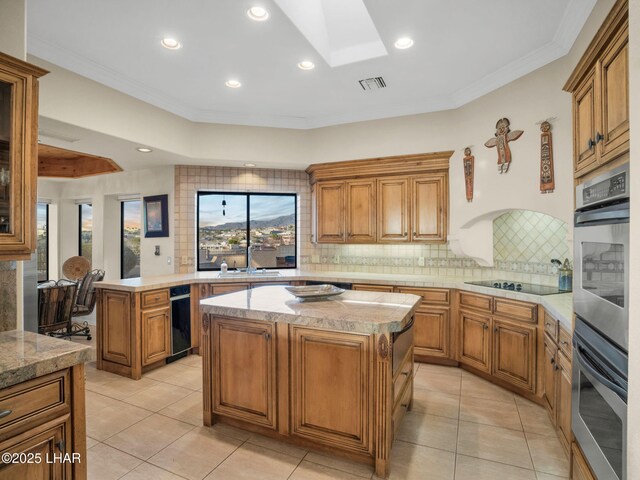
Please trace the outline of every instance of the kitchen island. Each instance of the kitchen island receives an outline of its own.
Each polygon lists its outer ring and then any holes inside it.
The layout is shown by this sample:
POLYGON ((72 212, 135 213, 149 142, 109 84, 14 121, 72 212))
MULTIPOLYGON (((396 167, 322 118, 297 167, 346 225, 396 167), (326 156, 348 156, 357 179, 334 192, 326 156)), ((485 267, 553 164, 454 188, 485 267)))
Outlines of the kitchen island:
POLYGON ((416 295, 378 292, 349 291, 325 301, 302 302, 287 292, 283 286, 265 286, 203 300, 200 305, 202 314, 203 395, 204 423, 209 426, 219 422, 257 432, 285 441, 341 455, 374 465, 377 475, 384 477, 389 474, 389 457, 395 431, 404 413, 411 408, 413 389, 413 315, 422 298, 416 295))

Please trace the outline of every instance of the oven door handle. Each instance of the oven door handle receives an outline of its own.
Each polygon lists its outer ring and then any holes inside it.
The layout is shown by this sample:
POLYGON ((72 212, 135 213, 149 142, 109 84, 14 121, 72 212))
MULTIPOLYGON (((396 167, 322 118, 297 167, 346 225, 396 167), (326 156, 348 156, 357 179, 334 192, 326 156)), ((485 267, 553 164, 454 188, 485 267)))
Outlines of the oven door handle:
POLYGON ((577 213, 575 217, 575 222, 576 226, 582 225, 588 223, 609 220, 629 220, 630 212, 629 208, 624 208, 611 211, 598 211, 577 213))
POLYGON ((592 365, 588 358, 584 356, 579 345, 575 350, 580 366, 584 367, 595 379, 614 392, 623 399, 626 404, 627 398, 627 393, 625 389, 614 383, 609 380, 596 370, 592 365))

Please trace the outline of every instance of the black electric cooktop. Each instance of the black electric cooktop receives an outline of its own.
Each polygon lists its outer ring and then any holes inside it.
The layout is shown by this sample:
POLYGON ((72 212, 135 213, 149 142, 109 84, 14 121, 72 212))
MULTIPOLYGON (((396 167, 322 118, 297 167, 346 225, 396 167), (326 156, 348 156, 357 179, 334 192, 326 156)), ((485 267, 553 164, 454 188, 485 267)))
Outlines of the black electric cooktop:
POLYGON ((557 287, 553 286, 539 285, 535 284, 521 283, 504 280, 487 280, 481 281, 464 282, 468 284, 482 286, 531 294, 540 295, 548 295, 564 293, 568 293, 570 292, 561 290, 557 287))

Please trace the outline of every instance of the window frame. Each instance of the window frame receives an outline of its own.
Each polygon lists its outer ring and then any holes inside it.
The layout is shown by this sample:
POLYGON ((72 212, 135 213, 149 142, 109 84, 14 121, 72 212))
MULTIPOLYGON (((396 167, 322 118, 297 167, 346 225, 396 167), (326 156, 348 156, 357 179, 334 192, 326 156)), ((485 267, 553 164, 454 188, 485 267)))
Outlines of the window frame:
MULTIPOLYGON (((46 266, 45 270, 46 274, 46 280, 38 280, 37 283, 43 283, 49 280, 49 273, 50 251, 50 230, 49 225, 50 221, 49 210, 50 205, 46 202, 37 202, 36 209, 39 204, 44 205, 46 208, 45 222, 47 235, 46 236, 46 254, 45 256, 46 266)), ((36 254, 36 269, 38 272, 37 255, 37 251, 36 254)), ((37 222, 37 210, 36 212, 36 224, 37 222)), ((37 236, 37 227, 36 229, 36 238, 37 236)), ((36 239, 36 248, 37 246, 37 237, 36 239)))
POLYGON ((260 192, 222 191, 210 191, 204 190, 202 191, 197 191, 196 198, 196 243, 195 247, 196 271, 220 271, 220 268, 201 268, 199 255, 200 251, 199 247, 200 243, 200 198, 212 195, 242 196, 246 197, 246 210, 247 226, 246 230, 247 242, 246 252, 251 244, 251 238, 250 234, 251 228, 250 214, 251 196, 269 196, 292 197, 294 200, 294 216, 295 238, 295 255, 294 266, 288 267, 261 267, 267 270, 298 269, 298 243, 299 239, 298 232, 298 193, 260 192))
MULTIPOLYGON (((141 208, 140 215, 140 240, 142 241, 143 236, 142 231, 143 226, 142 213, 143 202, 141 198, 137 199, 121 200, 120 203, 120 247, 120 278, 125 280, 124 273, 124 221, 125 223, 124 213, 125 203, 135 201, 139 202, 141 208)), ((141 255, 139 261, 141 267, 141 255)), ((137 278, 135 277, 126 277, 129 278, 137 278)))
MULTIPOLYGON (((78 228, 78 256, 82 256, 82 218, 83 220, 82 212, 82 208, 85 204, 91 206, 92 212, 91 210, 92 230, 92 247, 93 245, 93 207, 92 203, 78 203, 78 217, 79 221, 78 228)), ((91 262, 93 265, 93 251, 92 249, 91 262)))

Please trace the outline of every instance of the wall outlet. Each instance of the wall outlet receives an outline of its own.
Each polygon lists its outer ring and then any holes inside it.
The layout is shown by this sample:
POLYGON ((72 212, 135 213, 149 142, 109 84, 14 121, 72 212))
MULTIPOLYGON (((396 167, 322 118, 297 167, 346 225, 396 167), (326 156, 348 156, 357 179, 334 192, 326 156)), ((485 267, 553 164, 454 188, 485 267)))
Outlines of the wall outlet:
POLYGON ((418 260, 418 265, 422 267, 426 266, 425 265, 425 257, 419 257, 418 260))
POLYGON ((340 255, 336 255, 335 258, 335 262, 336 264, 340 264, 340 255))
POLYGON ((181 264, 184 265, 188 265, 189 260, 188 257, 189 256, 182 256, 181 260, 181 264))
POLYGON ((171 256, 167 256, 167 265, 171 265, 172 261, 172 257, 171 256))

